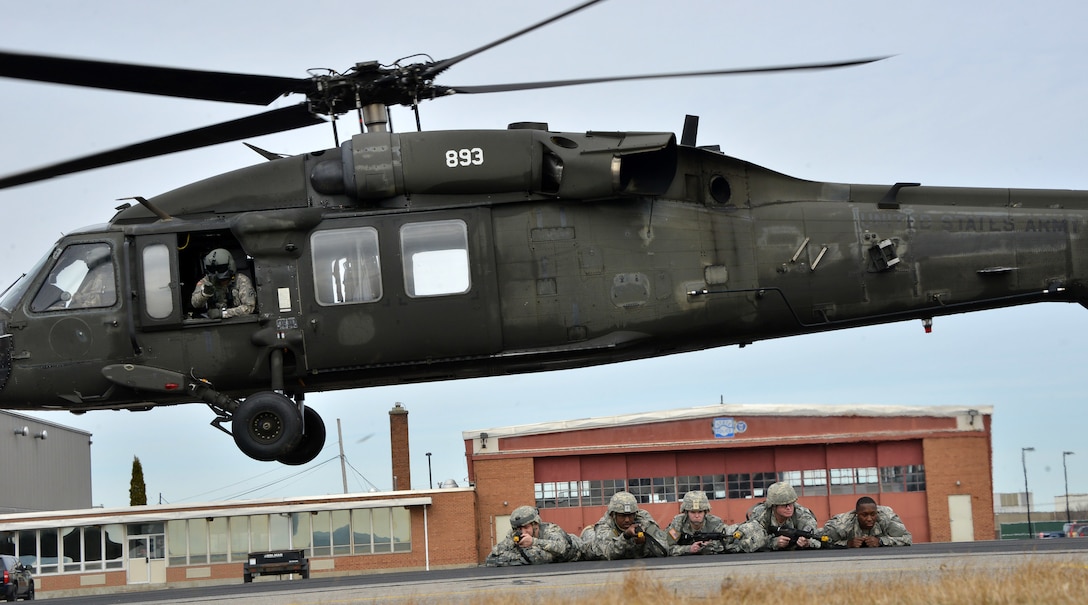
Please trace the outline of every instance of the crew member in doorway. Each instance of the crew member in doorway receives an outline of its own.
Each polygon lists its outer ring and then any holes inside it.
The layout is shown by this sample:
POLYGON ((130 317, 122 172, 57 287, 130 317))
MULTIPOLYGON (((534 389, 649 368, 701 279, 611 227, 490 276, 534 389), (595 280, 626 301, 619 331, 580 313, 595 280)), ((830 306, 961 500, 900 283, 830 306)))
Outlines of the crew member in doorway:
POLYGON ((254 313, 256 305, 256 293, 252 282, 247 275, 237 273, 234 258, 227 250, 221 248, 213 250, 206 255, 202 262, 205 275, 197 283, 191 298, 192 307, 197 311, 204 311, 207 317, 213 319, 225 319, 254 313))

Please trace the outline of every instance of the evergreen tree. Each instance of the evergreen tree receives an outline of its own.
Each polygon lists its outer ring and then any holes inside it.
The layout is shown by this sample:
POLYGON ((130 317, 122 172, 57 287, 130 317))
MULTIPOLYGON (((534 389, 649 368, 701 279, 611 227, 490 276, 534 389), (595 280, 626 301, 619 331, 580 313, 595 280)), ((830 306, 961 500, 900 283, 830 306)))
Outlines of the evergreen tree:
POLYGON ((134 456, 130 486, 130 506, 147 505, 146 487, 141 463, 138 458, 134 456))

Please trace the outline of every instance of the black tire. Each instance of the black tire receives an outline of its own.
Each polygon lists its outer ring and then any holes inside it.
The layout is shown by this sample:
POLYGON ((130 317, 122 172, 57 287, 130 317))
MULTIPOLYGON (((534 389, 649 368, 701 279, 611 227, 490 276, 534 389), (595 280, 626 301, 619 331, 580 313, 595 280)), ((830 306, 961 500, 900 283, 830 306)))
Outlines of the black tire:
POLYGON ((256 460, 267 461, 275 460, 291 452, 299 443, 302 438, 302 419, 295 404, 286 396, 272 392, 258 392, 246 398, 234 413, 232 421, 232 430, 234 439, 239 449, 248 456, 256 460))
POLYGON ((244 574, 244 583, 251 583, 253 579, 252 575, 248 574, 244 574))
POLYGON ((301 465, 313 461, 323 448, 326 440, 326 430, 321 416, 309 407, 304 407, 304 433, 300 442, 292 451, 276 459, 282 463, 288 465, 301 465))
POLYGON ((25 600, 35 600, 35 587, 33 581, 31 583, 25 600))

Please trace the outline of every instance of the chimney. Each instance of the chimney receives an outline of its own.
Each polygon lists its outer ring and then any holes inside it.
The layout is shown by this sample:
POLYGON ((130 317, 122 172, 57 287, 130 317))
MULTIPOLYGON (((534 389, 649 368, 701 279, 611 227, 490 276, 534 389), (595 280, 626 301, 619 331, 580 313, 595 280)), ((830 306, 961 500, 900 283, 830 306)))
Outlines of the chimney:
POLYGON ((408 412, 400 402, 396 402, 394 408, 389 411, 390 421, 390 437, 393 482, 392 480, 393 490, 411 490, 408 418, 408 412))

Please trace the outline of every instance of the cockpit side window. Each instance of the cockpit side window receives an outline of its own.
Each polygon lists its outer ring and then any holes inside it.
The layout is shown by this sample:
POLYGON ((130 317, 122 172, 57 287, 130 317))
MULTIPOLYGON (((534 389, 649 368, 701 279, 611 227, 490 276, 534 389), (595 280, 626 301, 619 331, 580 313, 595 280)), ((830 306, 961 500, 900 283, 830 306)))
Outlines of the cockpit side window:
POLYGON ((43 312, 110 307, 117 302, 116 274, 114 256, 108 243, 82 243, 68 246, 61 251, 48 277, 36 294, 30 306, 31 312, 43 312))

